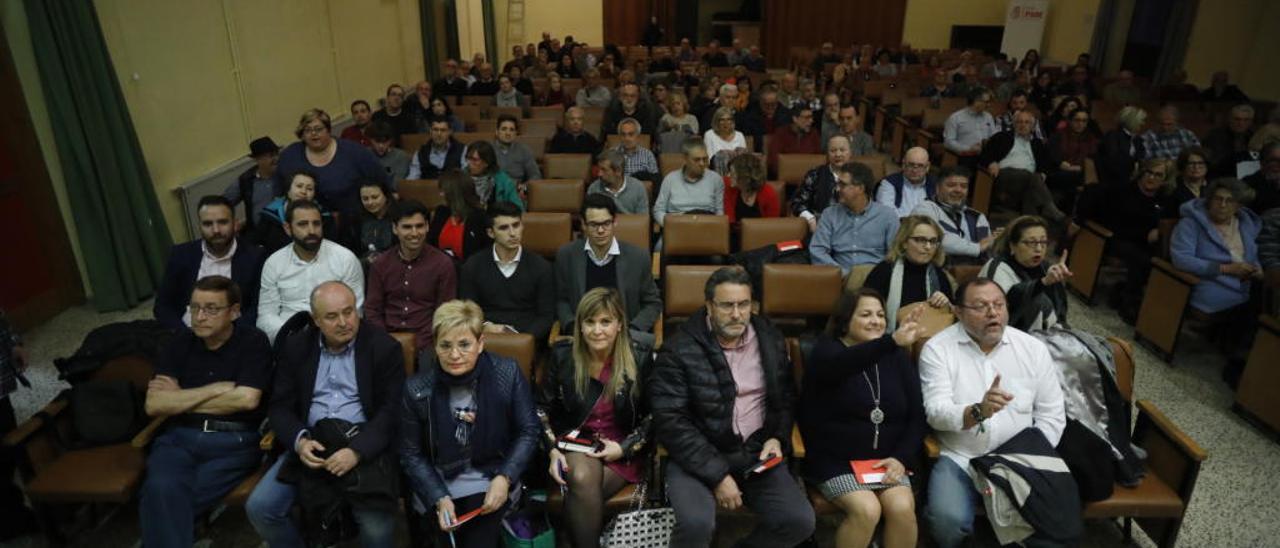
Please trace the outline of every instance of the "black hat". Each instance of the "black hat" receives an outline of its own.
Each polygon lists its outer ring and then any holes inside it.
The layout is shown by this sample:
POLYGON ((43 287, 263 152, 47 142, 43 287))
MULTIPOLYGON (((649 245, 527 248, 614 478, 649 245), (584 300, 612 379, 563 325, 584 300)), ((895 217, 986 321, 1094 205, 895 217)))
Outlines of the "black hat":
POLYGON ((265 136, 254 140, 250 143, 250 152, 249 156, 254 157, 266 154, 273 154, 278 152, 279 148, 270 137, 265 136))

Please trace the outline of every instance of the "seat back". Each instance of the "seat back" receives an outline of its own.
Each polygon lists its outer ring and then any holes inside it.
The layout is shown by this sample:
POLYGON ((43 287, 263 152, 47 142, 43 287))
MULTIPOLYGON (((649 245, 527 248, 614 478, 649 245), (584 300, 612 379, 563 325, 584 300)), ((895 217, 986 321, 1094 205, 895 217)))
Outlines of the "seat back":
POLYGON ((401 199, 410 199, 418 201, 425 205, 431 212, 437 207, 444 204, 444 198, 437 179, 421 179, 413 180, 405 179, 398 184, 397 191, 401 199))
POLYGON ((789 185, 799 185, 808 171, 813 168, 826 163, 826 156, 821 154, 778 154, 778 179, 789 185))
POLYGON ((930 306, 927 302, 921 301, 901 307, 897 313, 897 317, 899 321, 915 310, 920 308, 921 312, 919 324, 924 330, 920 336, 925 337, 931 337, 954 323, 956 319, 950 308, 937 308, 930 306))
POLYGON ((476 142, 483 141, 493 141, 495 138, 493 131, 479 131, 475 132, 466 132, 456 133, 453 135, 456 140, 465 145, 469 145, 476 142))
POLYGON ((502 107, 492 106, 489 110, 489 118, 496 120, 499 116, 506 115, 514 116, 518 120, 523 118, 523 111, 522 107, 514 106, 516 107, 502 107))
POLYGON ((873 177, 873 181, 878 182, 886 176, 885 156, 881 155, 868 155, 866 156, 854 156, 850 158, 850 161, 862 164, 866 166, 871 170, 873 177))
MULTIPOLYGON (((615 148, 621 144, 621 136, 617 134, 611 134, 606 137, 606 143, 605 148, 610 149, 615 148)), ((641 134, 638 136, 639 140, 639 146, 642 148, 651 149, 651 136, 647 134, 641 134)), ((617 129, 615 128, 604 128, 607 129, 617 129)))
POLYGON ((985 214, 990 215, 991 204, 994 193, 994 182, 989 173, 984 170, 978 170, 975 174, 974 181, 970 195, 970 206, 975 210, 985 214))
POLYGON ((482 107, 474 105, 458 105, 452 107, 453 114, 461 120, 468 129, 475 131, 482 118, 482 107))
POLYGON ((547 119, 558 121, 562 119, 565 110, 562 106, 556 105, 550 106, 534 106, 530 108, 530 120, 547 119))
POLYGON ((659 168, 662 176, 683 168, 685 161, 684 153, 674 152, 664 152, 659 155, 659 168))
POLYGON ((580 179, 542 179, 530 181, 528 185, 528 192, 529 210, 536 212, 560 212, 575 215, 579 212, 584 196, 584 182, 580 179))
POLYGON ((663 231, 663 254, 668 257, 689 256, 711 256, 726 255, 730 252, 728 216, 720 215, 674 214, 665 216, 663 231))
POLYGON ((775 316, 786 317, 828 315, 841 295, 843 283, 840 270, 837 266, 821 265, 766 264, 763 271, 762 313, 771 318, 775 316))
POLYGON ((688 317, 706 304, 704 291, 706 282, 715 271, 723 267, 714 265, 671 265, 666 268, 663 275, 664 291, 664 320, 670 320, 676 318, 688 317))
POLYGON ((521 134, 515 138, 515 141, 523 144, 529 148, 536 162, 541 162, 545 156, 549 137, 541 135, 521 134))
POLYGON ((531 212, 524 213, 522 219, 523 229, 522 244, 530 250, 548 259, 553 259, 560 247, 571 240, 572 228, 572 217, 569 213, 557 212, 531 212))
POLYGON ((548 139, 555 135, 558 127, 558 119, 551 119, 542 118, 540 119, 532 119, 522 120, 521 135, 541 137, 548 139))
POLYGON ((807 234, 808 224, 804 219, 796 217, 778 217, 774 218, 751 218, 743 219, 740 224, 740 248, 744 251, 751 250, 785 241, 798 240, 803 240, 807 234))
POLYGON ((404 368, 406 376, 411 376, 417 372, 415 334, 412 332, 390 332, 390 334, 401 346, 404 363, 404 368))
POLYGON ((484 333, 484 340, 485 350, 496 355, 515 359, 527 381, 532 382, 533 378, 533 366, 536 355, 536 342, 533 335, 526 333, 484 333))
POLYGON ((411 133, 400 135, 400 143, 399 147, 411 155, 416 154, 422 146, 430 140, 430 133, 411 133))
POLYGON ((1069 268, 1073 275, 1067 280, 1068 286, 1079 294, 1087 302, 1091 303, 1102 263, 1107 238, 1111 232, 1091 221, 1086 221, 1082 230, 1078 231, 1072 244, 1069 257, 1069 268))
POLYGON ((650 250, 650 236, 652 232, 650 226, 650 216, 642 214, 619 214, 616 218, 615 230, 614 234, 619 240, 636 246, 644 250, 650 250))
POLYGON ((570 179, 585 180, 589 178, 591 166, 591 156, 585 153, 573 154, 564 154, 546 154, 544 158, 545 165, 544 176, 551 179, 570 179))

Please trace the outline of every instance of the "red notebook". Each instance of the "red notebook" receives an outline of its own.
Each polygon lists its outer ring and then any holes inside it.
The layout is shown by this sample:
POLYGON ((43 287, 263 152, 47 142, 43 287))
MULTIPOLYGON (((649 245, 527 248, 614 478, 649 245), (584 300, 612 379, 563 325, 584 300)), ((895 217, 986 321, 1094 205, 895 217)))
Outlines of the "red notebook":
POLYGON ((758 474, 775 467, 783 461, 783 456, 774 456, 759 462, 748 470, 747 474, 758 474))
POLYGON ((858 483, 863 485, 883 483, 885 472, 885 468, 881 467, 878 468, 874 465, 880 461, 879 460, 862 460, 850 461, 853 472, 858 483))
POLYGON ((480 515, 482 508, 477 508, 456 518, 453 524, 454 528, 460 526, 479 515, 480 515))

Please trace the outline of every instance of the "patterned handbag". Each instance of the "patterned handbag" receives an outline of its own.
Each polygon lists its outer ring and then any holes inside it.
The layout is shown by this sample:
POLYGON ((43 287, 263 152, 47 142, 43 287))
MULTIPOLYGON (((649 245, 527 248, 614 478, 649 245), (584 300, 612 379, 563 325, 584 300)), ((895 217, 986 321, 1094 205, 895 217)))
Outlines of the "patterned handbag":
POLYGON ((669 545, 675 522, 675 512, 670 506, 645 508, 647 501, 646 495, 648 482, 644 481, 639 484, 632 496, 631 510, 619 514, 608 523, 601 534, 600 545, 605 548, 663 548, 669 545))

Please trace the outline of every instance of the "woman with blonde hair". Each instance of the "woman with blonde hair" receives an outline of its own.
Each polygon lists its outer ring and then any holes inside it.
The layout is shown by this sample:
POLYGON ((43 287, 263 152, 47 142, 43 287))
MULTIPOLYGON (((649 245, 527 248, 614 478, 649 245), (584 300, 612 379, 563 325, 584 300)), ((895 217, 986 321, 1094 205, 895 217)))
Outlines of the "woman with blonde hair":
POLYGON ((602 526, 605 501, 627 484, 640 482, 643 470, 643 455, 650 433, 650 415, 643 391, 652 363, 652 349, 630 339, 622 299, 615 288, 598 287, 584 294, 577 307, 572 341, 562 341, 553 346, 549 368, 542 380, 537 398, 539 414, 544 422, 550 461, 550 475, 555 482, 566 487, 565 514, 573 547, 597 546, 602 526), (575 444, 565 438, 587 440, 575 444))
POLYGON ((530 388, 515 360, 484 351, 483 311, 473 301, 453 300, 438 306, 433 317, 434 351, 419 354, 419 372, 406 381, 400 415, 400 454, 402 467, 415 499, 436 512, 437 546, 453 541, 461 547, 491 547, 500 545, 503 510, 520 492, 518 482, 537 445, 539 426, 530 388), (480 514, 459 528, 457 518, 479 508, 480 514))
POLYGON ((926 300, 931 307, 944 309, 950 306, 949 296, 952 292, 951 282, 942 268, 947 257, 941 247, 942 229, 934 219, 921 215, 910 215, 901 219, 899 227, 883 262, 876 265, 867 276, 864 287, 870 288, 885 296, 885 313, 888 330, 896 329, 898 312, 901 307, 926 300))

